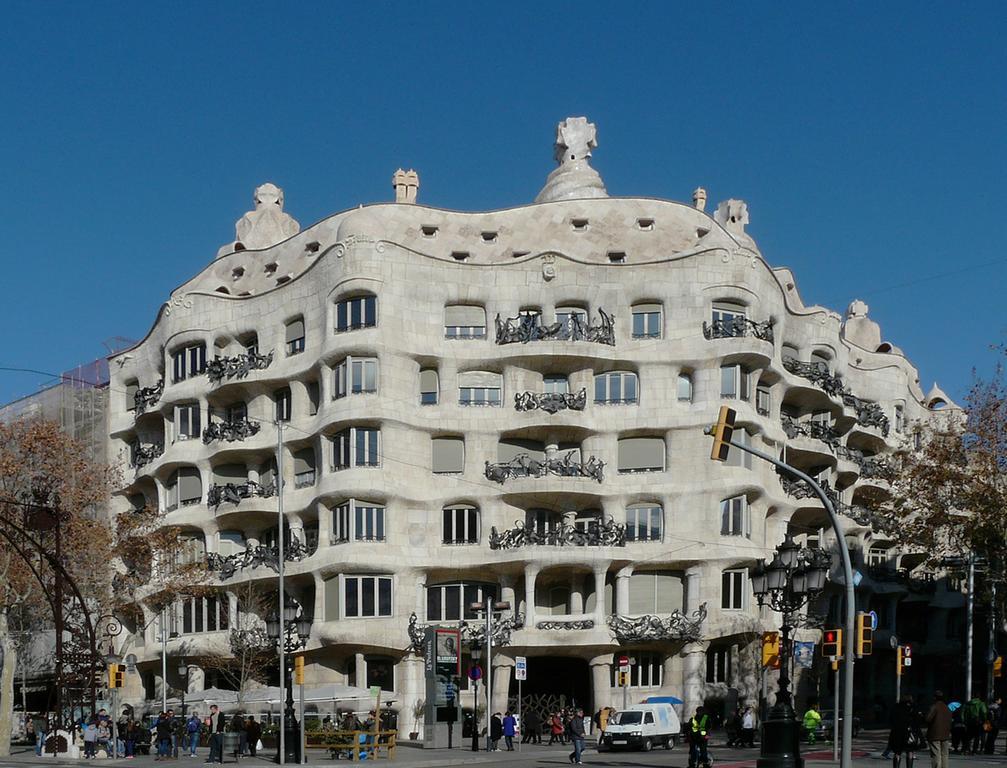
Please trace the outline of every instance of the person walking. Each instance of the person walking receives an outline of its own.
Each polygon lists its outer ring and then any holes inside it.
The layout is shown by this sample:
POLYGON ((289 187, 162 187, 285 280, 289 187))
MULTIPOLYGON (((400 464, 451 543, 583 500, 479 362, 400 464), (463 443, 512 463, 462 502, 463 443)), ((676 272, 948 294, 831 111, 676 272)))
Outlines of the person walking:
POLYGON ((504 733, 502 719, 500 713, 498 712, 493 714, 490 723, 490 729, 491 751, 498 751, 498 744, 504 733))
POLYGON ((32 723, 35 734, 35 754, 40 757, 43 754, 46 736, 47 736, 47 719, 44 714, 39 713, 32 719, 32 723))
POLYGON ((988 716, 988 708, 979 696, 975 696, 965 705, 966 745, 965 749, 968 754, 981 754, 983 745, 984 729, 988 716))
POLYGON ((949 768, 949 742, 951 735, 951 713, 945 702, 943 691, 937 690, 935 694, 935 701, 928 711, 926 718, 927 729, 926 736, 932 764, 932 768, 949 768))
POLYGON ((808 708, 803 718, 802 724, 806 734, 807 739, 807 743, 812 745, 816 743, 817 732, 822 720, 821 714, 817 710, 817 699, 810 699, 808 703, 808 708))
POLYGON ((541 722, 538 714, 536 710, 532 709, 526 712, 522 726, 523 731, 522 736, 521 743, 541 743, 541 738, 539 730, 541 722))
POLYGON ((896 706, 891 718, 891 727, 888 741, 888 745, 892 755, 892 768, 900 768, 902 753, 906 754, 906 761, 905 768, 913 768, 915 752, 923 746, 922 723, 922 715, 917 711, 912 695, 906 695, 896 706))
POLYGON ((570 762, 578 765, 582 765, 582 755, 585 743, 584 713, 583 709, 578 708, 569 722, 568 727, 568 733, 573 746, 573 751, 569 756, 570 762))
POLYGON ((564 737, 564 725, 559 713, 553 713, 549 719, 550 739, 547 746, 552 746, 557 740, 562 746, 565 742, 564 737))
POLYGON ((503 735, 505 742, 506 751, 514 751, 513 743, 513 739, 516 734, 517 728, 517 722, 512 710, 508 710, 502 721, 503 735))
POLYGON ((754 748, 755 722, 755 718, 754 711, 751 706, 746 706, 742 715, 742 724, 741 729, 742 733, 741 740, 741 746, 750 748, 754 748))
POLYGON ((136 743, 139 739, 141 733, 140 726, 134 718, 128 718, 124 732, 125 748, 125 755, 126 759, 134 759, 136 743))
POLYGON ((258 749, 258 743, 261 737, 262 730, 260 724, 255 720, 254 716, 249 715, 245 728, 248 745, 249 753, 251 757, 255 757, 258 749))
POLYGON ((198 714, 194 712, 190 716, 185 725, 185 740, 183 743, 183 748, 188 748, 190 758, 197 756, 197 750, 199 743, 199 739, 202 725, 198 714))
POLYGON ((157 746, 157 755, 154 759, 158 761, 169 759, 172 753, 172 724, 169 719, 166 712, 161 712, 158 717, 154 725, 155 738, 157 746))
POLYGON ((709 764, 708 749, 708 740, 709 718, 703 706, 699 706, 694 716, 690 719, 687 733, 690 747, 688 768, 698 768, 709 764))
POLYGON ((207 719, 207 724, 210 734, 210 751, 208 759, 205 763, 212 763, 214 762, 223 763, 223 735, 225 728, 225 719, 217 705, 211 705, 210 710, 210 715, 207 719))
POLYGON ((235 713, 231 720, 230 727, 230 733, 239 733, 239 738, 237 748, 235 755, 236 758, 246 753, 247 741, 247 735, 245 732, 245 720, 241 713, 235 713))
POLYGON ((996 741, 999 733, 1003 715, 1002 697, 996 697, 993 702, 989 705, 987 721, 989 725, 986 735, 984 753, 988 755, 995 754, 996 741))

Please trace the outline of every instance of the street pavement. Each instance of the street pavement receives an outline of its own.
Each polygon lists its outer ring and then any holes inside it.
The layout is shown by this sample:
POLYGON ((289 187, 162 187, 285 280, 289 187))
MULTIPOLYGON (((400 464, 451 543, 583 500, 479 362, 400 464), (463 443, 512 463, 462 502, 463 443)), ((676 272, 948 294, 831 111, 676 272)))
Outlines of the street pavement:
MULTIPOLYGON (((375 765, 389 764, 411 768, 435 768, 451 766, 487 765, 496 768, 562 767, 568 764, 569 746, 552 746, 523 745, 520 752, 473 753, 467 749, 443 750, 425 750, 412 743, 400 745, 394 761, 378 760, 375 765)), ((688 756, 687 749, 681 745, 672 750, 657 749, 649 753, 633 752, 598 753, 589 740, 583 759, 584 765, 617 768, 635 768, 649 766, 666 766, 670 768, 687 768, 688 756)), ((880 731, 867 731, 854 741, 854 768, 891 768, 891 761, 879 758, 888 734, 880 731)), ((111 760, 73 761, 48 757, 36 757, 30 748, 14 746, 11 758, 0 758, 0 768, 19 768, 73 764, 111 764, 111 760)), ((754 768, 759 749, 736 749, 723 746, 723 742, 713 739, 710 749, 715 759, 715 768, 754 768)), ((963 757, 951 755, 951 768, 1007 768, 1007 756, 998 754, 994 756, 963 757)), ((813 746, 802 745, 802 754, 809 768, 828 768, 833 765, 831 744, 820 743, 813 746)), ((308 764, 335 767, 349 764, 346 760, 334 761, 325 750, 308 750, 308 764)), ((203 765, 208 750, 202 748, 197 759, 181 757, 170 762, 172 768, 203 765)), ((154 758, 149 755, 122 762, 122 768, 153 768, 154 758)), ((241 758, 244 768, 265 768, 276 763, 267 757, 241 758)), ((930 768, 929 756, 923 752, 917 754, 914 768, 930 768)), ((235 765, 232 758, 224 765, 235 765)))

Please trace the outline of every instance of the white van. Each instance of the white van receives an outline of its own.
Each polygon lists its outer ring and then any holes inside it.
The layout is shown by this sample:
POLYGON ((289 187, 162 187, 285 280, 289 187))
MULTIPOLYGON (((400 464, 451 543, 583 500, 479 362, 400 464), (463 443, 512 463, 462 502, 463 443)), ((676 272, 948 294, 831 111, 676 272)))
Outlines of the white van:
POLYGON ((651 703, 634 705, 610 715, 604 732, 599 742, 599 750, 614 749, 641 749, 647 752, 655 746, 663 746, 667 749, 673 748, 677 742, 681 729, 679 718, 672 705, 667 703, 651 703))

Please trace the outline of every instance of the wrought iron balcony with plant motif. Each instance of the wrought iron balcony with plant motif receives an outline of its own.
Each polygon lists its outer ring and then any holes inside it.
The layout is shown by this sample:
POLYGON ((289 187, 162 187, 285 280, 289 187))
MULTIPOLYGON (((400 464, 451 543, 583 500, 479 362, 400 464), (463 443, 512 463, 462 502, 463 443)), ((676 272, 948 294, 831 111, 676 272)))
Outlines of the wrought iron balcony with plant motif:
POLYGON ((153 462, 154 460, 163 455, 165 445, 156 443, 148 444, 137 442, 132 446, 132 459, 131 464, 135 469, 139 469, 153 462))
POLYGON ((158 402, 163 393, 164 387, 164 379, 162 378, 154 386, 138 389, 134 394, 135 416, 139 416, 145 413, 149 407, 151 407, 158 402))
POLYGON ((246 418, 241 418, 233 420, 210 422, 202 433, 202 440, 206 445, 216 440, 222 440, 228 442, 241 441, 257 434, 261 428, 261 424, 256 421, 252 421, 246 418))
POLYGON ((264 485, 250 480, 246 483, 238 484, 232 483, 211 485, 207 494, 207 505, 215 508, 225 503, 238 504, 245 499, 256 497, 266 498, 274 496, 276 492, 275 484, 264 485))
POLYGON ((781 421, 784 431, 788 438, 793 439, 800 435, 825 442, 834 452, 840 438, 839 434, 830 424, 814 421, 808 421, 802 422, 787 415, 781 415, 781 421))
POLYGON ((617 641, 623 643, 670 640, 690 642, 701 638, 701 626, 707 616, 706 602, 690 615, 674 609, 669 616, 646 615, 637 617, 631 617, 615 614, 608 616, 607 622, 617 641))
POLYGON ((860 476, 863 478, 874 478, 884 480, 891 480, 894 474, 894 471, 889 461, 882 458, 873 457, 869 458, 863 458, 860 463, 860 476))
POLYGON ((579 620, 547 620, 536 622, 536 629, 548 631, 568 631, 589 630, 595 628, 595 623, 593 619, 583 619, 579 620))
POLYGON ((841 377, 832 374, 826 364, 820 361, 803 362, 791 357, 783 357, 783 366, 789 372, 810 381, 832 396, 840 396, 844 394, 845 390, 841 377))
POLYGON ((211 383, 218 384, 226 379, 245 379, 251 371, 265 369, 270 365, 273 359, 273 351, 265 355, 252 351, 229 357, 216 357, 206 363, 206 373, 211 383))
POLYGON ((574 517, 574 513, 569 513, 552 525, 541 529, 527 525, 521 521, 516 521, 514 528, 498 532, 494 526, 490 529, 489 544, 491 549, 514 549, 526 546, 626 546, 626 526, 616 522, 609 517, 575 523, 569 520, 574 517))
MULTIPOLYGON (((279 555, 277 546, 257 545, 246 548, 243 552, 225 556, 216 553, 207 553, 206 557, 207 569, 218 574, 220 579, 226 579, 232 576, 240 569, 255 568, 265 565, 274 571, 278 571, 279 555)), ((284 548, 284 562, 297 562, 302 560, 310 554, 306 545, 294 537, 284 548)))
POLYGON ((771 343, 774 341, 773 326, 772 320, 760 323, 749 319, 743 316, 735 316, 728 319, 719 319, 708 323, 704 321, 703 326, 703 335, 708 340, 730 338, 753 337, 757 339, 771 343))
POLYGON ((889 420, 878 403, 861 399, 846 391, 842 396, 843 404, 854 409, 856 413, 857 423, 863 426, 876 427, 887 437, 890 429, 889 420))
POLYGON ((495 317, 496 339, 498 345, 547 340, 586 341, 610 345, 615 345, 614 318, 599 307, 600 320, 595 324, 586 323, 577 313, 573 315, 566 321, 560 321, 547 325, 543 324, 540 313, 526 313, 513 318, 502 319, 499 314, 495 317))
POLYGON ((581 411, 585 409, 587 397, 587 388, 582 388, 578 393, 539 393, 528 391, 515 393, 515 409, 524 412, 538 409, 552 414, 565 409, 581 411))
MULTIPOLYGON (((518 613, 495 617, 492 623, 492 640, 493 646, 498 647, 509 645, 512 633, 524 626, 524 614, 518 613)), ((409 644, 407 650, 411 650, 418 655, 425 655, 425 633, 426 625, 419 622, 417 615, 414 611, 410 616, 407 629, 409 644)), ((463 643, 484 645, 486 632, 485 621, 462 621, 458 624, 461 634, 463 643)))
POLYGON ((600 484, 603 480, 605 463, 592 456, 587 462, 573 460, 572 458, 576 451, 569 451, 561 458, 548 458, 541 460, 533 458, 527 453, 519 454, 508 462, 495 463, 485 462, 485 475, 488 479, 502 484, 508 479, 529 477, 540 478, 550 475, 562 477, 578 477, 595 479, 600 484))

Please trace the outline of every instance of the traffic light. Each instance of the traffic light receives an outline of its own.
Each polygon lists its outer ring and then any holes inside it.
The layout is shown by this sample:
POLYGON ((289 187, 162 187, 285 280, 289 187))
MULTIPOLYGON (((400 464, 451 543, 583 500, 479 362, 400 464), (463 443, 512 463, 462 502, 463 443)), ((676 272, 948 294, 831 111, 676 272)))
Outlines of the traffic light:
POLYGON ((623 687, 628 686, 629 682, 629 672, 618 672, 618 686, 623 687))
POLYGON ((858 658, 871 655, 873 643, 873 621, 870 614, 863 612, 858 612, 856 619, 856 654, 858 658))
POLYGON ((774 631, 764 632, 762 636, 762 666, 774 669, 779 669, 780 665, 780 636, 778 632, 774 631))
POLYGON ((1003 676, 1003 657, 998 655, 994 658, 993 665, 993 675, 995 678, 999 678, 1003 676))
POLYGON ((731 448, 730 444, 733 434, 736 415, 735 410, 725 406, 721 406, 717 422, 712 431, 714 439, 711 455, 712 460, 723 462, 727 460, 731 448))
POLYGON ((110 689, 123 688, 124 684, 126 669, 126 664, 113 663, 108 665, 108 686, 110 689))
POLYGON ((905 667, 911 666, 912 659, 911 654, 912 653, 910 645, 900 646, 897 649, 897 674, 901 676, 905 667))
POLYGON ((293 676, 295 685, 304 685, 304 655, 297 655, 294 659, 293 676))
POLYGON ((842 658, 842 629, 826 629, 823 633, 822 650, 823 656, 830 657, 837 659, 842 658))

